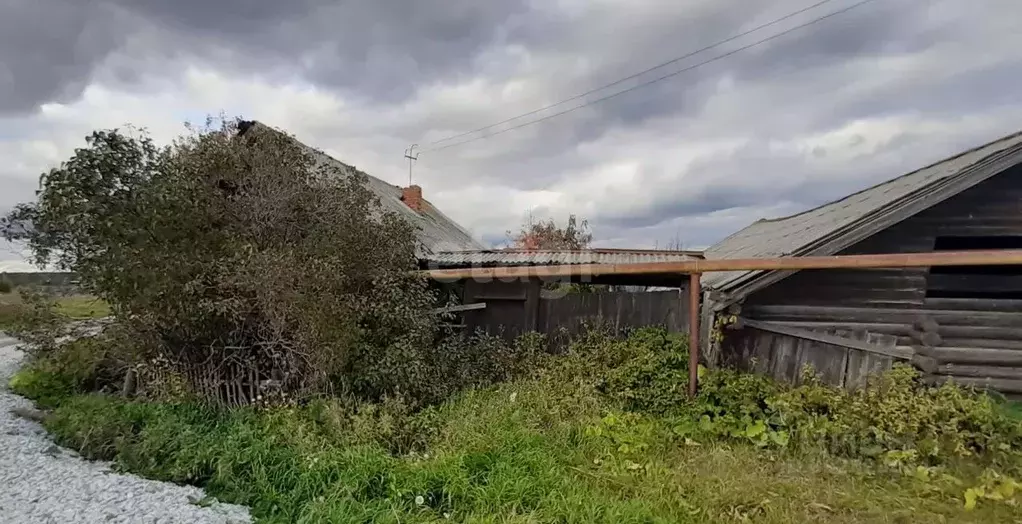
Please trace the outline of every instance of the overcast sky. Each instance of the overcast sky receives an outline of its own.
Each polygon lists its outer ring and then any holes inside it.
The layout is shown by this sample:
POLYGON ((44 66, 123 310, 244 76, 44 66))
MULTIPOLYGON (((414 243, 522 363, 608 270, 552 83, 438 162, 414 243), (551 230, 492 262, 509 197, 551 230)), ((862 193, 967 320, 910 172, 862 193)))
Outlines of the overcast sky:
MULTIPOLYGON (((222 113, 261 120, 393 184, 408 182, 402 150, 500 121, 622 78, 810 5, 818 0, 386 0, 335 2, 324 0, 0 0, 0 212, 32 197, 40 173, 69 156, 91 130, 131 124, 148 128, 157 140, 166 141, 183 131, 183 123, 222 113)), ((679 239, 686 247, 704 247, 757 219, 798 212, 1022 128, 1022 3, 1015 0, 877 0, 838 16, 646 87, 538 124, 419 157, 414 175, 428 199, 486 243, 498 242, 527 215, 562 219, 570 212, 590 220, 598 245, 648 248, 679 239)), ((677 71, 856 2, 834 0, 817 9, 657 72, 677 71)), ((0 249, 0 260, 17 257, 15 251, 0 249)), ((654 78, 652 73, 618 87, 654 78)))

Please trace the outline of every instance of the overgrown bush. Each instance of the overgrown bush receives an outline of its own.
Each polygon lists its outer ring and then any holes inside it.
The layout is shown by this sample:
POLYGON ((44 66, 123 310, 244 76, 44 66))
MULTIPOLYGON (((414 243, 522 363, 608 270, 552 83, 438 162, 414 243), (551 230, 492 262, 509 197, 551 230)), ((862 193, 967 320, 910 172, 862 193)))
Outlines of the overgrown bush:
POLYGON ((434 401, 446 375, 434 366, 436 322, 430 311, 435 299, 426 282, 409 274, 415 266, 416 236, 411 224, 383 209, 361 173, 328 160, 284 134, 262 126, 236 121, 191 132, 168 147, 157 147, 144 133, 96 132, 66 163, 42 176, 38 202, 18 207, 5 221, 6 236, 27 240, 39 263, 52 262, 79 275, 85 288, 111 303, 124 327, 133 331, 140 362, 165 361, 198 393, 213 401, 245 404, 270 389, 289 396, 339 390, 374 399, 398 391, 417 401, 434 401))
POLYGON ((0 275, 0 294, 6 294, 11 293, 14 289, 13 284, 5 278, 0 275))
POLYGON ((923 384, 915 370, 903 365, 872 379, 867 387, 852 392, 821 384, 808 369, 802 385, 796 387, 780 384, 766 377, 727 370, 700 370, 700 392, 694 401, 687 396, 688 354, 684 338, 657 328, 643 328, 622 339, 611 337, 606 330, 592 330, 577 339, 565 360, 558 365, 561 381, 584 384, 585 377, 592 377, 590 385, 626 410, 670 417, 675 436, 700 440, 726 438, 766 447, 823 450, 842 456, 883 460, 893 453, 908 453, 920 465, 950 464, 965 458, 1022 472, 1022 420, 1006 414, 995 399, 951 384, 936 387, 923 384))

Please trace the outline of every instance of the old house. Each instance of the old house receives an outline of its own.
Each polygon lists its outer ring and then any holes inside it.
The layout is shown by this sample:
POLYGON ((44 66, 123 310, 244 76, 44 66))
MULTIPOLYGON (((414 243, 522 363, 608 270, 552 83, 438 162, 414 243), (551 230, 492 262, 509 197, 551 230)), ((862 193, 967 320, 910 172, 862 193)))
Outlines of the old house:
MULTIPOLYGON (((396 213, 417 228, 419 242, 418 251, 421 258, 437 252, 484 249, 483 245, 478 242, 462 227, 444 214, 424 197, 421 186, 415 185, 405 187, 395 186, 373 176, 360 172, 354 167, 333 158, 319 150, 301 143, 320 161, 336 169, 342 174, 363 173, 368 179, 369 188, 377 195, 384 210, 396 213)), ((239 133, 279 132, 270 127, 255 121, 248 121, 239 125, 239 133)))
MULTIPOLYGON (((701 281, 704 288, 703 325, 712 329, 737 318, 718 346, 710 349, 710 356, 719 361, 752 368, 780 379, 797 380, 804 365, 811 364, 827 382, 852 387, 862 383, 868 373, 889 367, 895 361, 911 362, 924 371, 927 380, 937 383, 953 378, 958 383, 988 387, 1010 394, 1022 394, 1022 266, 953 267, 779 271, 748 271, 704 274, 701 281)), ((800 214, 773 220, 760 220, 704 251, 706 259, 778 257, 847 254, 911 253, 1022 248, 1022 133, 1014 134, 800 214)))

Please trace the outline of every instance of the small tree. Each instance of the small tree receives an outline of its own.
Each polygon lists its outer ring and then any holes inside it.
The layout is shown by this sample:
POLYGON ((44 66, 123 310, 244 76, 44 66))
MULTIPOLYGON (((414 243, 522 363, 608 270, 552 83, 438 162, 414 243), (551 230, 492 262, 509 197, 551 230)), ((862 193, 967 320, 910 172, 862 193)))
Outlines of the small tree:
POLYGON ((158 147, 143 133, 137 138, 115 131, 97 131, 63 165, 43 175, 37 203, 18 206, 4 221, 5 236, 26 240, 39 263, 52 262, 79 275, 83 286, 109 302, 122 323, 131 328, 142 360, 168 362, 170 369, 206 398, 227 403, 245 403, 267 395, 268 388, 285 395, 309 393, 340 387, 373 398, 397 391, 428 398, 441 372, 431 365, 436 323, 429 311, 434 301, 425 281, 414 276, 416 238, 414 228, 396 215, 383 210, 363 174, 347 172, 285 134, 266 127, 235 121, 191 131, 168 147, 158 147))
POLYGON ((536 222, 529 221, 523 224, 517 233, 506 232, 512 247, 521 249, 580 250, 589 248, 593 238, 586 220, 580 220, 572 213, 568 218, 564 227, 560 227, 553 219, 536 222))

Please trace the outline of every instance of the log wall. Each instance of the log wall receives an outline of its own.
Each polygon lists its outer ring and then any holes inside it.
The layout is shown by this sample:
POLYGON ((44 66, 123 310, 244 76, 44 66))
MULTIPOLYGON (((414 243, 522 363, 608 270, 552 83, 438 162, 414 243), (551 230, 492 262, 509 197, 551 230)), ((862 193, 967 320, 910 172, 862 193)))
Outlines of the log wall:
MULTIPOLYGON (((952 379, 959 383, 992 388, 1011 394, 1022 394, 1022 267, 998 267, 990 268, 923 268, 832 270, 804 270, 746 298, 741 316, 811 331, 851 333, 860 338, 880 335, 892 337, 895 347, 916 354, 915 361, 934 383, 952 379)), ((1003 247, 1022 245, 1022 170, 1017 166, 862 241, 837 254, 912 253, 939 251, 943 246, 976 248, 995 243, 1003 247)), ((787 336, 745 328, 729 336, 724 359, 738 360, 754 355, 773 360, 789 353, 827 352, 811 341, 778 342, 787 336), (787 343, 795 349, 783 349, 787 343)), ((848 358, 839 350, 820 364, 830 370, 837 365, 830 361, 848 358)), ((791 374, 775 372, 780 378, 795 379, 791 374)), ((842 380, 832 379, 832 383, 848 384, 847 375, 842 380)))

